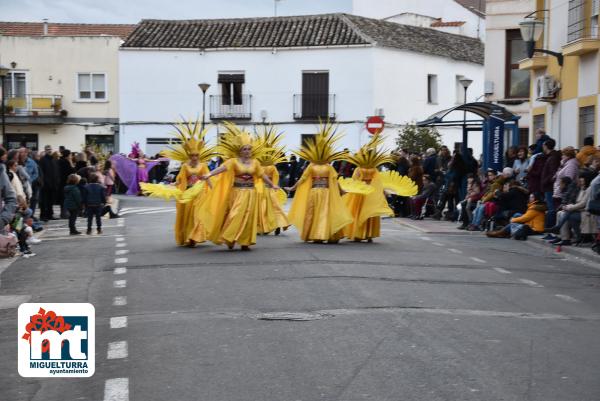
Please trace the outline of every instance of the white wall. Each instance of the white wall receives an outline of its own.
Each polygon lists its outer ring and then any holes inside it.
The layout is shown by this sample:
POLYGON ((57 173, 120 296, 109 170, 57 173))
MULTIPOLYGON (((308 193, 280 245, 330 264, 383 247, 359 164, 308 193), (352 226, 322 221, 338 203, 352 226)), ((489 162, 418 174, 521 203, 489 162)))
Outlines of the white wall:
MULTIPOLYGON (((442 109, 456 105, 455 75, 465 75, 474 80, 469 92, 470 102, 482 94, 483 66, 398 50, 362 47, 358 48, 295 50, 281 50, 274 54, 270 51, 221 51, 200 53, 196 51, 154 51, 120 50, 120 78, 121 110, 120 151, 128 151, 133 140, 138 141, 144 146, 147 138, 168 137, 171 130, 168 123, 177 120, 180 115, 193 119, 201 113, 202 95, 196 84, 204 81, 212 84, 207 93, 207 122, 209 112, 208 95, 219 94, 218 71, 245 71, 245 92, 252 95, 252 121, 239 123, 251 126, 261 123, 260 110, 268 110, 268 122, 275 124, 286 133, 285 144, 292 149, 300 145, 300 135, 314 133, 316 124, 304 124, 293 120, 293 94, 301 94, 302 70, 328 70, 330 79, 330 93, 336 96, 335 104, 336 120, 346 135, 340 146, 356 149, 371 137, 363 126, 367 116, 373 115, 375 108, 384 108, 386 122, 398 126, 421 120, 442 109), (440 101, 435 105, 427 105, 427 73, 438 73, 438 94, 440 101)), ((390 127, 386 130, 391 148, 398 131, 390 127)), ((209 136, 214 137, 218 129, 213 128, 209 136)))
MULTIPOLYGON (((474 80, 467 92, 467 101, 472 102, 480 99, 483 92, 484 69, 482 65, 457 61, 450 59, 419 54, 417 58, 414 53, 378 48, 374 53, 375 59, 382 61, 375 62, 374 77, 374 102, 376 108, 383 107, 385 112, 386 121, 398 124, 423 120, 436 112, 456 106, 462 103, 463 95, 457 103, 456 76, 461 75, 474 80), (427 78, 428 74, 437 75, 437 86, 438 100, 437 104, 427 104, 427 78)), ((444 133, 443 138, 446 145, 453 147, 454 142, 462 142, 462 128, 439 130, 444 133)), ((481 151, 481 137, 475 134, 469 134, 469 146, 474 148, 475 155, 481 151)), ((452 119, 462 120, 463 112, 448 116, 452 119)), ((467 115, 467 119, 475 119, 475 115, 467 115)))
POLYGON ((442 18, 443 21, 465 21, 466 23, 463 27, 463 34, 473 37, 478 37, 485 41, 485 20, 479 17, 469 10, 452 0, 353 0, 352 14, 359 15, 371 18, 382 19, 387 18, 402 13, 412 13, 419 14, 436 18, 442 18))

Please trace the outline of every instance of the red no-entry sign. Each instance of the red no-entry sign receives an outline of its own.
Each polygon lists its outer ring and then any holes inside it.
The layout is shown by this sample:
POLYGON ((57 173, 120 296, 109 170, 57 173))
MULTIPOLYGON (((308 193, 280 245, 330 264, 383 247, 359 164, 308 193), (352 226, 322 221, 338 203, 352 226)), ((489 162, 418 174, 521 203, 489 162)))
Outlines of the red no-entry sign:
POLYGON ((366 130, 367 128, 368 132, 374 135, 378 134, 383 131, 384 127, 384 121, 381 117, 377 116, 373 116, 368 118, 366 125, 366 130))

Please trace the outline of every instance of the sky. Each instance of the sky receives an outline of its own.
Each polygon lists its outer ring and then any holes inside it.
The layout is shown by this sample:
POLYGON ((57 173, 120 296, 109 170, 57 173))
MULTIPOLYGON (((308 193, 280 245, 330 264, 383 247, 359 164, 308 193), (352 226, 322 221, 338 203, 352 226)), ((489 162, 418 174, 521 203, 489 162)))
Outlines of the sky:
MULTIPOLYGON (((109 23, 136 23, 143 19, 193 19, 274 16, 274 0, 0 0, 0 21, 40 21, 44 18, 48 18, 50 22, 109 23)), ((332 12, 350 12, 352 0, 280 0, 277 4, 278 15, 318 14, 332 12)))

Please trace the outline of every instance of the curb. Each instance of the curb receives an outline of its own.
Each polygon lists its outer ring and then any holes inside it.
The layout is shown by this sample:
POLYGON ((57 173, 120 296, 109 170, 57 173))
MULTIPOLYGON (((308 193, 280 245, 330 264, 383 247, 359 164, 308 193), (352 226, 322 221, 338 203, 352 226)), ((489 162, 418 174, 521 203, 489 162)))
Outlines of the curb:
POLYGON ((590 249, 588 248, 583 248, 572 246, 561 247, 560 253, 556 251, 556 246, 552 245, 541 239, 541 237, 529 236, 527 242, 536 247, 544 249, 555 255, 563 255, 568 260, 579 262, 596 269, 600 269, 600 256, 590 249))

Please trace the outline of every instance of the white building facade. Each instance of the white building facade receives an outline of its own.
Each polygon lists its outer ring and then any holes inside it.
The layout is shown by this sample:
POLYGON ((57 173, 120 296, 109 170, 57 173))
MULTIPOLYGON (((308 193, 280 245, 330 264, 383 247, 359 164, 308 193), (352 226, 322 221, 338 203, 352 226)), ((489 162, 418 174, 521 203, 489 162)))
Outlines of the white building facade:
POLYGON ((446 32, 468 36, 485 41, 486 27, 486 20, 484 12, 486 0, 367 0, 352 0, 352 14, 394 22, 424 27, 430 27, 446 32))
POLYGON ((25 145, 32 149, 39 149, 49 144, 56 150, 60 145, 77 152, 87 144, 96 144, 107 150, 114 150, 115 133, 118 129, 118 50, 127 34, 133 30, 133 25, 110 25, 0 22, 0 63, 9 69, 2 92, 5 100, 6 135, 2 138, 4 147, 13 148, 25 145))
MULTIPOLYGON (((418 28, 342 14, 331 14, 319 16, 286 17, 229 20, 163 21, 143 21, 120 50, 119 66, 120 114, 120 152, 127 152, 134 141, 140 142, 147 154, 154 154, 164 148, 170 137, 171 124, 179 118, 194 119, 202 114, 202 94, 198 83, 207 83, 211 85, 206 94, 206 122, 211 125, 209 137, 214 140, 224 120, 231 120, 252 130, 262 124, 274 124, 285 133, 285 143, 289 149, 298 149, 304 136, 314 134, 320 119, 334 121, 345 134, 341 146, 356 149, 370 139, 364 123, 369 115, 384 114, 386 123, 384 132, 391 148, 401 126, 421 120, 438 111, 463 102, 463 92, 456 82, 464 75, 474 80, 469 92, 469 100, 475 100, 483 91, 483 48, 480 41, 423 28, 418 28), (240 32, 257 32, 258 36, 248 35, 240 32)), ((443 133, 447 144, 453 146, 461 137, 461 131, 449 129, 443 133)))
MULTIPOLYGON (((536 0, 487 0, 486 19, 485 80, 485 100, 491 102, 500 104, 519 117, 520 143, 505 142, 510 145, 526 145, 531 143, 533 133, 528 132, 531 125, 529 99, 531 86, 529 73, 519 69, 519 61, 526 57, 525 46, 521 37, 518 24, 522 21, 524 16, 534 10, 536 0)), ((544 128, 542 125, 536 128, 544 128)), ((511 135, 507 135, 508 140, 511 135)))

